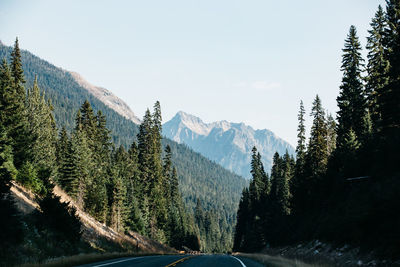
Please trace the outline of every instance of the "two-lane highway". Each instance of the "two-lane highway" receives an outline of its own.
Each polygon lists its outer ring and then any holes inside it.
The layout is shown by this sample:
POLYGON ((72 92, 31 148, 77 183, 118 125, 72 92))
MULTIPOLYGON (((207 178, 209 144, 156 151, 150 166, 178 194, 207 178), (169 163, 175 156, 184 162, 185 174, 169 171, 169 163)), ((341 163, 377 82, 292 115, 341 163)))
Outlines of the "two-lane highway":
POLYGON ((161 256, 148 256, 138 257, 122 258, 99 262, 80 266, 81 267, 126 267, 132 266, 143 267, 170 267, 174 266, 179 267, 227 267, 261 267, 263 265, 253 260, 241 257, 236 257, 228 255, 165 255, 161 256))

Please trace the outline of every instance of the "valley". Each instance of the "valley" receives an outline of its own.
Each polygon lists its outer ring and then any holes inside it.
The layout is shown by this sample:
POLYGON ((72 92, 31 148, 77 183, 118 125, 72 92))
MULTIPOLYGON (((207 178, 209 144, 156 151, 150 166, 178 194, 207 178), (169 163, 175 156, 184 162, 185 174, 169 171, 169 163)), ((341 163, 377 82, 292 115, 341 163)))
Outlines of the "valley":
POLYGON ((377 4, 339 1, 326 4, 313 0, 299 3, 225 1, 174 1, 151 3, 119 0, 115 3, 86 1, 56 2, 43 0, 34 2, 0 1, 0 42, 0 266, 298 266, 400 266, 400 217, 399 212, 400 173, 398 152, 400 148, 400 0, 379 0, 377 4))

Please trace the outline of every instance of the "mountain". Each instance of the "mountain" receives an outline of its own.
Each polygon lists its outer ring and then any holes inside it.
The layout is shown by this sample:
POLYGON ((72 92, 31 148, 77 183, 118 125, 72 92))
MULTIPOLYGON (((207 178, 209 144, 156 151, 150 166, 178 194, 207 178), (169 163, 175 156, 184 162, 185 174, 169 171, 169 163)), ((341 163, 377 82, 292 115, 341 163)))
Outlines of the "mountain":
POLYGON ((262 157, 264 166, 266 171, 270 171, 272 164, 272 159, 275 152, 282 154, 287 150, 290 154, 294 155, 295 151, 293 147, 287 142, 277 136, 269 130, 254 130, 253 128, 242 123, 235 123, 224 121, 209 123, 205 123, 198 117, 180 111, 169 121, 163 125, 163 134, 167 137, 179 143, 183 143, 187 145, 195 151, 198 152, 226 168, 244 177, 250 178, 250 171, 251 151, 253 146, 256 146, 262 157))
MULTIPOLYGON (((197 201, 199 201, 206 212, 212 212, 216 217, 214 218, 218 225, 209 231, 214 237, 213 242, 205 244, 206 236, 200 236, 206 246, 203 250, 210 251, 226 250, 232 247, 233 230, 236 220, 237 205, 240 199, 242 190, 248 183, 244 178, 229 171, 214 162, 195 152, 186 145, 164 138, 163 142, 164 148, 168 143, 172 149, 172 160, 177 169, 180 189, 187 208, 194 214, 197 201), (222 237, 229 242, 221 246, 222 237)), ((86 99, 90 102, 95 112, 101 110, 107 119, 107 128, 111 130, 111 135, 116 146, 122 145, 127 149, 135 139, 138 132, 138 125, 113 109, 117 106, 107 105, 105 98, 96 97, 87 87, 95 87, 90 85, 81 78, 74 77, 74 74, 61 68, 55 66, 25 50, 21 51, 24 74, 27 82, 26 87, 32 86, 36 74, 39 86, 45 92, 46 96, 53 104, 56 123, 59 130, 63 125, 69 130, 73 129, 75 122, 75 114, 86 99)), ((13 47, 6 46, 0 42, 0 58, 9 58, 13 47)), ((108 100, 113 99, 120 103, 124 102, 113 97, 108 100)), ((101 88, 93 91, 105 92, 101 88)))
POLYGON ((79 73, 69 71, 69 73, 80 86, 86 89, 93 95, 106 105, 115 111, 119 114, 137 124, 141 123, 140 119, 136 116, 127 104, 121 99, 116 96, 110 91, 102 87, 95 86, 86 81, 79 73))
MULTIPOLYGON (((37 76, 38 83, 41 89, 45 91, 46 97, 51 100, 54 107, 54 115, 58 128, 64 127, 68 130, 74 129, 75 121, 75 114, 83 102, 87 99, 91 104, 94 110, 101 110, 107 119, 107 127, 111 130, 113 141, 117 146, 122 145, 129 145, 136 136, 139 127, 131 120, 121 115, 102 101, 86 88, 79 84, 76 78, 69 72, 61 68, 55 66, 25 50, 21 50, 22 60, 25 78, 27 83, 26 88, 32 87, 35 76, 37 76)), ((0 59, 5 58, 9 60, 12 48, 0 43, 0 59)))

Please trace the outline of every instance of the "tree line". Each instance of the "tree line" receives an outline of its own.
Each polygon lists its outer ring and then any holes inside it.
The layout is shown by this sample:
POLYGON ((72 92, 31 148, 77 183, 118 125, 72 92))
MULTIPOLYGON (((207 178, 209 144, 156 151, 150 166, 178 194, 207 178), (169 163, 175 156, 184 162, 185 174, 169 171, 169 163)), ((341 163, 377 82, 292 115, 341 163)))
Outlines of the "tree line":
MULTIPOLYGON (((11 57, 10 64, 4 58, 0 67, 0 171, 2 200, 9 199, 10 182, 14 180, 35 192, 39 197, 39 202, 45 206, 49 199, 54 201, 47 206, 50 213, 56 212, 56 208, 50 208, 59 199, 52 194, 54 185, 59 185, 73 198, 77 205, 101 222, 121 232, 135 231, 177 248, 186 246, 195 250, 199 249, 198 229, 194 225, 194 218, 186 212, 179 189, 177 172, 172 161, 172 151, 168 145, 163 152, 161 143, 162 135, 160 102, 156 102, 152 113, 147 110, 137 136, 137 142, 133 141, 128 151, 122 146, 116 147, 112 142, 110 131, 106 126, 106 119, 100 110, 96 114, 89 103, 85 101, 77 112, 75 118, 75 128, 68 132, 64 127, 58 132, 53 114, 53 106, 39 87, 36 77, 32 87, 26 90, 19 46, 17 38, 11 57)), ((75 211, 63 206, 70 217, 75 217, 75 211)), ((16 214, 12 201, 8 201, 6 206, 16 214)), ((6 219, 4 226, 13 227, 6 219)), ((76 235, 79 240, 79 226, 76 235)), ((7 216, 8 220, 12 220, 13 216, 7 216)), ((64 228, 73 227, 64 224, 64 228)))
POLYGON ((336 120, 324 110, 318 94, 312 105, 311 114, 313 121, 308 142, 305 135, 305 109, 301 101, 298 117, 298 141, 295 160, 286 153, 282 156, 275 154, 270 176, 265 172, 256 148, 253 149, 251 168, 252 179, 249 187, 244 189, 240 200, 233 249, 245 251, 255 251, 268 246, 284 245, 318 239, 338 244, 348 243, 368 249, 373 248, 384 255, 395 256, 399 253, 398 241, 400 237, 400 217, 397 212, 400 206, 398 195, 400 186, 399 174, 400 126, 400 0, 387 0, 385 11, 380 5, 371 22, 366 48, 368 52, 366 64, 361 54, 361 47, 355 26, 351 26, 343 48, 341 71, 343 75, 337 102, 339 109, 336 115, 336 120))

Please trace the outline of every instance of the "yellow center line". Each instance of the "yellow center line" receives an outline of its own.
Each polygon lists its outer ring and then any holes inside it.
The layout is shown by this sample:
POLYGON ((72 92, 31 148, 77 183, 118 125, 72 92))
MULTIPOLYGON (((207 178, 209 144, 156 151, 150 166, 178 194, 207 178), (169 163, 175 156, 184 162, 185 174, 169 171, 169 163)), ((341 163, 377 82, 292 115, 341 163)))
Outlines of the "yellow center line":
POLYGON ((191 258, 195 256, 188 256, 183 258, 182 258, 176 261, 165 266, 166 267, 176 266, 176 264, 181 263, 186 260, 191 258))

